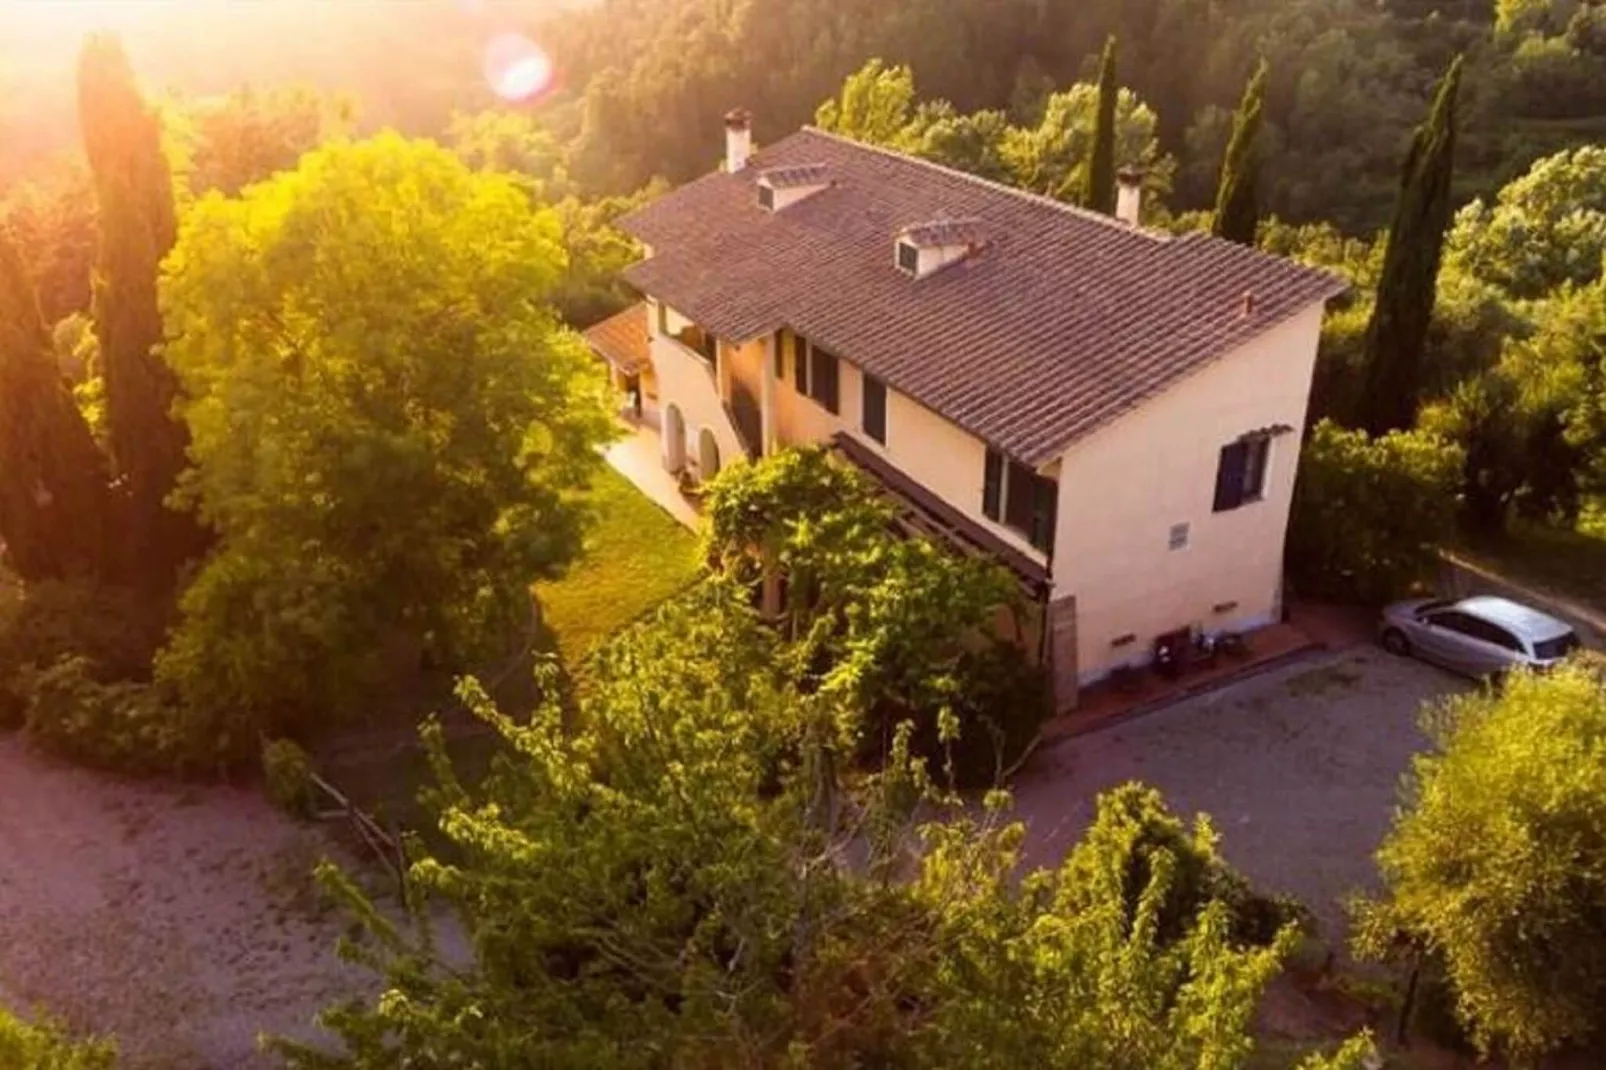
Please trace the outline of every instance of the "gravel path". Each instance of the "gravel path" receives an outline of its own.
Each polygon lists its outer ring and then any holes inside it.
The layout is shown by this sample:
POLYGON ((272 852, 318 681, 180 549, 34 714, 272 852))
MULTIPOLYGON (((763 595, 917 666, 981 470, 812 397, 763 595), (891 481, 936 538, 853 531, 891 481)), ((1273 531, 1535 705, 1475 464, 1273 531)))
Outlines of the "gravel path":
POLYGON ((1159 787, 1175 813, 1208 813, 1221 837, 1224 856, 1262 889, 1293 893, 1314 910, 1330 938, 1343 933, 1343 900, 1353 891, 1374 885, 1373 853, 1388 828, 1411 755, 1427 747, 1416 725, 1422 702, 1471 686, 1434 668, 1362 647, 1274 672, 1060 744, 1036 756, 1014 785, 1018 810, 1029 826, 1028 858, 1037 865, 1054 865, 1085 828, 1097 793, 1134 779, 1159 787))
POLYGON ((270 808, 257 792, 219 787, 171 787, 128 782, 61 765, 31 752, 16 737, 0 737, 0 991, 19 1009, 44 1007, 77 1028, 115 1035, 130 1070, 234 1070, 268 1065, 254 1044, 258 1032, 313 1038, 312 1015, 336 997, 372 986, 368 974, 341 963, 332 952, 343 918, 320 899, 309 878, 310 867, 331 848, 318 831, 297 826, 270 808))

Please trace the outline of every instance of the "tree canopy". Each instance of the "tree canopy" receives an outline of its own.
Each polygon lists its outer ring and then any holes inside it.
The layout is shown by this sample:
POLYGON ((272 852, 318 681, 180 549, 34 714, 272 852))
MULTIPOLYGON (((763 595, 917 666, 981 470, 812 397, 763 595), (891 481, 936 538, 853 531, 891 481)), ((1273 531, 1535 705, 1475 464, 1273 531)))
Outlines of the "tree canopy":
POLYGON ((1363 909, 1360 949, 1381 956, 1402 939, 1441 961, 1456 999, 1456 1010, 1480 1048, 1526 1059, 1599 1036, 1606 991, 1606 701, 1597 663, 1567 666, 1547 676, 1517 674, 1499 691, 1482 691, 1456 698, 1428 713, 1425 723, 1435 742, 1435 752, 1415 758, 1396 824, 1377 854, 1386 894, 1363 909))
POLYGON ((557 221, 504 176, 475 174, 445 149, 385 134, 363 143, 330 145, 304 157, 297 169, 247 188, 238 200, 210 194, 190 211, 161 283, 167 357, 184 384, 180 411, 190 432, 195 466, 186 476, 182 495, 222 540, 182 598, 183 619, 159 667, 192 707, 284 730, 364 702, 383 681, 420 663, 465 667, 503 643, 529 611, 528 583, 559 571, 578 550, 585 513, 573 496, 600 462, 594 449, 610 432, 601 374, 577 337, 562 329, 545 300, 565 268, 557 221))
MULTIPOLYGON (((549 706, 521 725, 497 713, 471 684, 463 694, 511 748, 481 791, 464 789, 437 750, 441 830, 454 845, 453 860, 424 854, 412 865, 416 909, 450 906, 472 937, 475 962, 455 965, 388 924, 337 872, 324 871, 369 927, 361 958, 382 973, 387 991, 376 1000, 354 999, 327 1016, 347 1048, 337 1058, 282 1044, 292 1068, 391 1068, 401 1051, 420 1065, 787 1067, 847 1065, 977 1067, 1235 1068, 1250 1056, 1252 1011, 1294 936, 1287 928, 1260 945, 1236 937, 1228 904, 1195 875, 1226 872, 1207 826, 1187 829, 1167 815, 1154 793, 1130 788, 1102 801, 1091 832, 1057 871, 1017 873, 1023 829, 1006 821, 999 795, 979 817, 935 790, 901 744, 880 774, 852 778, 822 758, 841 720, 832 695, 798 691, 778 668, 775 632, 760 623, 742 591, 714 582, 661 611, 608 648, 576 718, 549 706), (825 777, 839 805, 820 806, 825 777)), ((1305 1066, 1358 1068, 1365 1042, 1352 1043, 1341 1057, 1305 1066)))

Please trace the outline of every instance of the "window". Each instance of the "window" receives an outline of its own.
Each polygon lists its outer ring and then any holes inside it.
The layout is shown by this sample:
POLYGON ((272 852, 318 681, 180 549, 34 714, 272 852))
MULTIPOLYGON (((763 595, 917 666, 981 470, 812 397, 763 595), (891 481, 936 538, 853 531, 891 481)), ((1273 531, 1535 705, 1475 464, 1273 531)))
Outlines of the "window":
POLYGON ((883 445, 886 443, 887 395, 885 384, 875 377, 865 374, 862 378, 862 427, 867 435, 883 445))
POLYGON ((900 241, 897 246, 897 260, 899 269, 911 275, 918 275, 919 265, 919 249, 909 242, 900 241))
POLYGON ((996 450, 988 449, 985 456, 982 511, 984 515, 1019 532, 1036 548, 1046 553, 1052 544, 1057 513, 1057 482, 1039 475, 1030 467, 1005 458, 996 450))
POLYGON ((1477 622, 1467 614, 1452 610, 1432 614, 1427 619, 1431 625, 1471 637, 1475 636, 1477 622))
POLYGON ((1580 648, 1581 644, 1579 637, 1574 632, 1569 632, 1559 637, 1534 643, 1534 656, 1541 660, 1551 660, 1563 658, 1580 648))
POLYGON ((777 330, 772 340, 772 344, 774 364, 774 376, 777 381, 785 381, 785 351, 784 347, 786 332, 777 330))
POLYGON ((799 394, 807 395, 809 386, 808 367, 809 362, 808 349, 809 344, 806 338, 793 332, 791 336, 795 387, 799 394))
POLYGON ((758 191, 758 201, 761 208, 768 211, 774 211, 775 205, 775 191, 773 187, 761 182, 757 187, 758 191))
POLYGON ((838 360, 834 354, 810 344, 809 396, 834 415, 839 413, 838 377, 839 373, 838 360))
POLYGON ((667 305, 660 301, 656 304, 657 313, 658 333, 661 335, 669 335, 668 320, 668 310, 667 305))
POLYGON ((1261 499, 1263 495, 1269 455, 1270 438, 1265 436, 1257 436, 1237 441, 1221 448, 1219 457, 1213 512, 1227 511, 1261 499))
POLYGON ((1519 653, 1523 652, 1523 647, 1516 637, 1501 627, 1483 619, 1457 611, 1446 611, 1429 616, 1430 622, 1436 626, 1519 653))
POLYGON ((1189 525, 1185 523, 1180 523, 1171 526, 1168 539, 1168 550, 1175 551, 1186 548, 1189 540, 1189 525))

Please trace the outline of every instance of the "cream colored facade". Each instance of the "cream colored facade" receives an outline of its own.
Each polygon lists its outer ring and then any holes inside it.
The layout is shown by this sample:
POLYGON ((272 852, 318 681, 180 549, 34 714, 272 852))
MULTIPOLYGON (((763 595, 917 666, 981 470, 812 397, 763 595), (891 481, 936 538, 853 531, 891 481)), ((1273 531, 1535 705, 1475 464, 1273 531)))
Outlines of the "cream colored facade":
POLYGON ((1320 304, 1308 309, 1073 446, 1062 460, 1053 570, 1055 599, 1075 597, 1077 676, 1085 684, 1122 663, 1147 660, 1155 635, 1195 624, 1210 630, 1251 628, 1280 617, 1283 548, 1322 317, 1320 304), (1212 512, 1220 448, 1247 432, 1277 425, 1293 429, 1271 439, 1262 499, 1219 513, 1212 512), (1186 546, 1171 550, 1172 528, 1186 523, 1186 546), (1135 637, 1121 646, 1113 645, 1124 636, 1135 637))
MULTIPOLYGON (((845 430, 979 525, 1050 570, 1053 602, 1075 610, 1055 617, 1073 622, 1074 636, 1058 636, 1053 644, 1063 672, 1085 685, 1119 665, 1148 660, 1155 636, 1193 624, 1209 629, 1247 629, 1273 621, 1280 613, 1283 544, 1322 315, 1319 303, 1071 446, 1059 460, 1038 470, 1058 480, 1058 508, 1051 556, 1034 549, 1023 534, 984 515, 982 505, 986 443, 891 387, 887 389, 886 444, 876 442, 863 430, 863 375, 849 354, 840 354, 837 414, 797 391, 789 344, 775 360, 776 338, 721 345, 717 366, 662 332, 655 301, 648 310, 661 410, 684 414, 688 466, 697 470, 697 436, 710 427, 725 465, 739 457, 787 445, 822 442, 845 430), (1220 448, 1253 431, 1277 426, 1290 429, 1272 439, 1261 499, 1222 513, 1212 512, 1220 448), (763 433, 745 444, 732 419, 731 400, 738 388, 763 401, 763 433), (1171 548, 1177 526, 1186 525, 1185 546, 1171 548)), ((687 322, 669 309, 664 321, 673 333, 687 322)))

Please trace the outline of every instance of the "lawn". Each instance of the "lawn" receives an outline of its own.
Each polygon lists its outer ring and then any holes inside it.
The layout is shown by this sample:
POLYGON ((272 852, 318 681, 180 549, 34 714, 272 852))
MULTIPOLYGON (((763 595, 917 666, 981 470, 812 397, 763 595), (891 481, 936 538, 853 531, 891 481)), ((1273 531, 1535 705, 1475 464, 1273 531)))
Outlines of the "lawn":
POLYGON ((534 586, 545 624, 565 665, 574 668, 601 642, 653 607, 691 584, 699 570, 698 538, 611 468, 605 468, 593 484, 592 499, 598 512, 597 523, 588 536, 584 552, 563 579, 534 586))
POLYGON ((1576 602, 1606 616, 1606 539, 1597 534, 1553 526, 1514 521, 1508 531, 1498 536, 1466 540, 1464 545, 1456 547, 1456 553, 1510 579, 1576 602))

